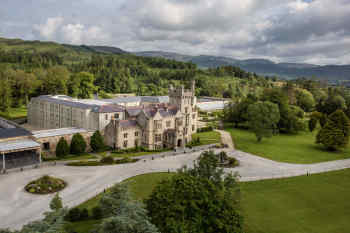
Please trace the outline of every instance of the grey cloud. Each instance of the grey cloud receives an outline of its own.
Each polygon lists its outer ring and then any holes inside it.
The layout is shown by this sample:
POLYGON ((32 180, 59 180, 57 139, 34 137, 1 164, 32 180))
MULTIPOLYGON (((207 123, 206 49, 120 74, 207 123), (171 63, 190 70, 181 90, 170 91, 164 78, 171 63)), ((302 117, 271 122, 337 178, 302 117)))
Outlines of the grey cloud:
POLYGON ((191 54, 206 54, 230 56, 240 58, 262 57, 280 61, 291 61, 295 62, 312 61, 323 64, 328 62, 341 64, 345 61, 350 63, 349 49, 350 45, 350 2, 346 0, 229 0, 90 0, 3 0, 0 10, 0 36, 33 39, 52 40, 65 43, 110 45, 133 51, 152 50, 163 50, 191 54))

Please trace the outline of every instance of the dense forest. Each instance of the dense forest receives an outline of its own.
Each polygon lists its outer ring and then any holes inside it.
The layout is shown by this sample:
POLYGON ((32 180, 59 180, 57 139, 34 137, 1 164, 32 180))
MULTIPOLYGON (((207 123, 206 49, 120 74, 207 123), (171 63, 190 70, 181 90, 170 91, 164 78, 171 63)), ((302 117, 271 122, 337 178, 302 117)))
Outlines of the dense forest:
POLYGON ((139 57, 128 53, 114 54, 98 52, 90 49, 86 46, 79 46, 63 45, 51 42, 28 41, 4 39, 0 39, 0 112, 6 113, 13 107, 25 106, 31 97, 46 94, 66 94, 74 97, 85 98, 91 98, 92 94, 97 93, 103 98, 108 98, 115 93, 134 93, 138 95, 166 95, 170 84, 177 85, 187 83, 191 80, 196 80, 197 85, 196 94, 200 96, 210 96, 230 98, 241 98, 249 94, 257 94, 262 93, 263 89, 273 86, 273 80, 267 77, 261 77, 253 73, 246 72, 239 68, 230 66, 207 69, 208 70, 198 69, 195 64, 160 58, 153 58, 139 57))

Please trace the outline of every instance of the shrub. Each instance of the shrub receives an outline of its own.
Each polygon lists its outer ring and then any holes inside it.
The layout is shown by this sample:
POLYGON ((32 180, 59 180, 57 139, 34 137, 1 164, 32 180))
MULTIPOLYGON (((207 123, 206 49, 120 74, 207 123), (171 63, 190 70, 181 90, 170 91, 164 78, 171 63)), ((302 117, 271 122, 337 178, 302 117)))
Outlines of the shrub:
POLYGON ((56 157, 60 158, 63 157, 67 156, 69 153, 70 149, 68 144, 66 140, 62 137, 61 137, 56 147, 56 157))
POLYGON ((86 150, 86 146, 87 146, 85 141, 82 135, 78 133, 74 135, 73 136, 71 143, 71 153, 74 154, 80 154, 85 152, 86 150))
POLYGON ((102 219, 103 215, 102 209, 98 206, 97 206, 93 208, 92 211, 92 217, 97 220, 100 219, 102 219))
POLYGON ((100 151, 104 150, 105 148, 104 140, 102 136, 98 130, 92 135, 90 143, 90 145, 93 151, 97 152, 100 151))
POLYGON ((70 209, 65 217, 65 220, 68 221, 73 222, 80 221, 81 219, 81 210, 78 208, 74 208, 70 209))
POLYGON ((89 213, 87 209, 85 208, 83 208, 80 213, 80 220, 87 220, 89 217, 89 213))
POLYGON ((114 161, 113 157, 109 156, 105 156, 107 157, 103 157, 100 161, 101 163, 106 164, 113 164, 114 162, 114 161))
POLYGON ((198 133, 205 132, 210 132, 214 130, 212 126, 207 126, 209 127, 206 127, 198 129, 197 130, 198 133))

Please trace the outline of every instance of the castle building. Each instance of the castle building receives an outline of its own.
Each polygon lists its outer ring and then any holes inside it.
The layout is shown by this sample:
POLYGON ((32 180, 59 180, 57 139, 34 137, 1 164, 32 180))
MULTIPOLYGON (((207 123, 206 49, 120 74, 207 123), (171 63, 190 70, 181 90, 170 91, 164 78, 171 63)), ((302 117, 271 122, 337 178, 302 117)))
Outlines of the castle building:
POLYGON ((169 96, 157 97, 128 97, 132 103, 125 99, 75 99, 68 96, 62 95, 55 96, 47 95, 32 98, 28 106, 28 123, 31 127, 42 130, 45 129, 52 129, 73 128, 84 129, 90 132, 98 130, 104 135, 106 144, 114 148, 123 149, 132 148, 136 146, 141 146, 151 149, 182 147, 191 141, 191 135, 197 131, 197 113, 196 106, 197 100, 195 94, 195 84, 193 81, 191 89, 186 89, 182 86, 175 88, 171 86, 169 89, 169 96))
POLYGON ((190 90, 185 89, 184 86, 176 88, 170 87, 169 92, 169 103, 165 103, 154 106, 142 106, 135 108, 126 109, 125 114, 125 119, 112 119, 105 129, 105 141, 107 145, 117 149, 126 149, 141 146, 152 150, 156 150, 166 148, 170 148, 183 147, 192 140, 192 134, 196 132, 197 128, 197 116, 195 90, 195 83, 193 82, 190 90))

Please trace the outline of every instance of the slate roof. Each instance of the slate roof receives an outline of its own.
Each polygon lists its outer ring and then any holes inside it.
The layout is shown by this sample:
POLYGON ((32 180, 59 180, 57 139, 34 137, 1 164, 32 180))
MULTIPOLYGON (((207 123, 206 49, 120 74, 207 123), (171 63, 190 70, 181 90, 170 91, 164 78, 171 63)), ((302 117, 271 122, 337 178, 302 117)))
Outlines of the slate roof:
POLYGON ((0 139, 9 138, 20 137, 29 136, 33 134, 29 131, 23 128, 22 128, 15 123, 12 122, 2 118, 0 118, 0 139))
POLYGON ((91 109, 93 113, 94 112, 102 113, 121 112, 125 110, 120 106, 117 106, 107 102, 103 100, 74 100, 73 98, 64 96, 57 96, 43 95, 35 98, 38 98, 36 99, 44 100, 48 102, 59 104, 76 108, 85 109, 91 109))
POLYGON ((134 127, 138 126, 138 124, 136 120, 121 120, 120 122, 119 120, 119 125, 124 128, 127 128, 134 127))
POLYGON ((24 139, 22 140, 14 140, 12 141, 0 142, 0 152, 5 152, 13 150, 18 150, 34 148, 40 147, 40 144, 32 140, 28 139, 24 139))
POLYGON ((21 137, 33 135, 27 130, 22 128, 0 128, 0 139, 8 138, 21 137))

